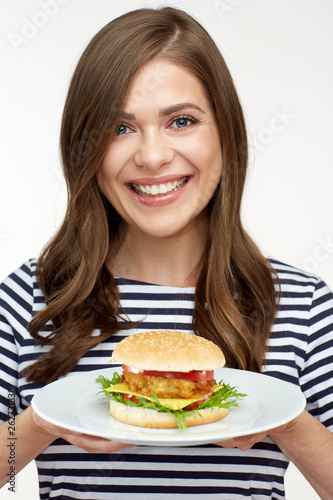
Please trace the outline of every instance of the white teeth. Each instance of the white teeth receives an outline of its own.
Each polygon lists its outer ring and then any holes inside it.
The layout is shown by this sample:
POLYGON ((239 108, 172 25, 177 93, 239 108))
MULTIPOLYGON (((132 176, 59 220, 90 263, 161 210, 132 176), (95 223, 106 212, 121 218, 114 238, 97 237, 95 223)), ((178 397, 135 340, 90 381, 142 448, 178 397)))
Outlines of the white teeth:
POLYGON ((149 195, 153 196, 166 194, 179 189, 186 183, 188 177, 185 177, 180 179, 173 182, 168 182, 167 184, 151 185, 140 185, 132 184, 131 186, 134 191, 138 194, 143 195, 149 195))

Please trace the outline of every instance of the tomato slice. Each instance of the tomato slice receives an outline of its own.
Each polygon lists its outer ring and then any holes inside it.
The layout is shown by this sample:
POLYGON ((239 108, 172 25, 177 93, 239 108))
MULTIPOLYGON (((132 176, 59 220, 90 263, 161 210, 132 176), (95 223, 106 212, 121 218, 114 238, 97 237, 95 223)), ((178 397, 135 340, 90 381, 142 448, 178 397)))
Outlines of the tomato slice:
POLYGON ((131 394, 123 394, 123 401, 128 400, 132 401, 136 403, 138 403, 138 401, 137 397, 131 394))
POLYGON ((145 370, 141 371, 135 368, 133 368, 127 365, 123 364, 123 370, 131 373, 140 374, 147 376, 161 377, 169 379, 178 379, 194 381, 206 381, 210 380, 214 378, 214 370, 208 370, 210 371, 202 370, 195 370, 188 372, 179 372, 157 371, 145 370))
POLYGON ((202 403, 209 399, 210 399, 211 395, 207 395, 207 396, 195 402, 184 408, 182 409, 189 411, 197 409, 202 403))

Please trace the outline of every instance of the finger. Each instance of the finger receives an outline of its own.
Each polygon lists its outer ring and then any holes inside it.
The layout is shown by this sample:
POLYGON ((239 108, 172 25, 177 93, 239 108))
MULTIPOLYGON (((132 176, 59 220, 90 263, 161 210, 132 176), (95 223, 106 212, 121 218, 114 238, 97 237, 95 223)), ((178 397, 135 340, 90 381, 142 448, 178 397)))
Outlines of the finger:
POLYGON ((83 433, 63 428, 44 420, 44 419, 34 412, 33 413, 33 418, 36 425, 44 432, 46 432, 52 436, 57 437, 61 437, 71 444, 91 453, 99 451, 103 451, 108 453, 112 453, 124 448, 134 446, 131 444, 119 442, 95 436, 88 435, 83 433))
POLYGON ((246 436, 242 436, 228 440, 223 441, 215 443, 214 444, 227 448, 234 448, 236 447, 243 451, 245 451, 251 448, 257 443, 261 441, 267 434, 267 432, 261 432, 263 433, 259 433, 251 435, 246 436))
POLYGON ((233 442, 232 440, 230 441, 225 441, 214 443, 216 445, 226 448, 237 448, 242 451, 246 451, 252 448, 257 441, 253 442, 252 440, 250 441, 237 441, 233 442))
POLYGON ((227 448, 233 448, 237 447, 236 443, 235 443, 234 439, 230 439, 232 440, 228 440, 212 443, 215 445, 227 448))
POLYGON ((72 444, 89 452, 93 453, 99 451, 101 451, 109 453, 113 453, 120 450, 124 448, 134 446, 131 444, 114 441, 107 439, 101 438, 94 436, 84 435, 84 434, 80 436, 68 435, 64 438, 72 444))

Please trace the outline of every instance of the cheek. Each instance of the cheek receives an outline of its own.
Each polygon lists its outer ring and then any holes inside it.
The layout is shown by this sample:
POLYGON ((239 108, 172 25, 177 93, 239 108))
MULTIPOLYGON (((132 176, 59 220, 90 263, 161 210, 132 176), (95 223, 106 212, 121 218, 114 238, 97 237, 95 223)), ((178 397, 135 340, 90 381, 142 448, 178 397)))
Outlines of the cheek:
POLYGON ((206 154, 202 156, 201 166, 201 174, 205 181, 207 185, 207 189, 215 191, 215 189, 221 178, 222 172, 222 154, 221 150, 220 145, 215 143, 210 148, 207 144, 206 154))
POLYGON ((202 168, 200 175, 201 180, 198 185, 203 201, 206 205, 210 201, 214 194, 221 180, 222 168, 222 158, 221 151, 217 150, 215 154, 207 155, 205 159, 206 168, 202 168))
POLYGON ((116 148, 111 148, 106 154, 104 158, 101 166, 96 176, 98 184, 100 188, 105 195, 107 190, 108 191, 115 188, 115 183, 121 174, 123 162, 119 153, 116 148))
POLYGON ((129 159, 130 149, 126 143, 126 145, 121 141, 114 141, 108 148, 103 160, 102 164, 99 171, 103 174, 104 178, 113 179, 117 178, 121 172, 124 166, 128 163, 129 159))
POLYGON ((113 143, 109 148, 104 158, 102 166, 108 171, 112 168, 113 169, 115 169, 125 161, 126 149, 119 144, 117 143, 113 143))
POLYGON ((114 177, 112 172, 103 165, 100 168, 96 175, 97 183, 101 191, 109 202, 114 206, 117 197, 116 188, 116 181, 114 177))
POLYGON ((122 212, 121 194, 120 193, 115 179, 108 169, 101 167, 96 175, 97 183, 101 192, 117 212, 123 217, 122 212))

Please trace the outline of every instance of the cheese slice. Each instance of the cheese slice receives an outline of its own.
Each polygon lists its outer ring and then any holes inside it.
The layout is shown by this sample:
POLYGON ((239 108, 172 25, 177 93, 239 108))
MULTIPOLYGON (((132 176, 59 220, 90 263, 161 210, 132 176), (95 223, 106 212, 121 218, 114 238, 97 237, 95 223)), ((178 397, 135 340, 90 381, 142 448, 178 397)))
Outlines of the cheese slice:
MULTIPOLYGON (((169 406, 174 410, 178 410, 183 408, 203 398, 201 397, 197 398, 186 399, 166 398, 158 398, 160 403, 165 406, 169 406)), ((121 383, 119 384, 115 384, 106 389, 106 391, 110 392, 127 394, 132 395, 138 397, 143 397, 149 401, 153 401, 153 398, 148 396, 144 396, 141 394, 131 391, 127 383, 121 383)), ((219 385, 214 385, 212 388, 212 392, 216 392, 223 387, 219 385)))

